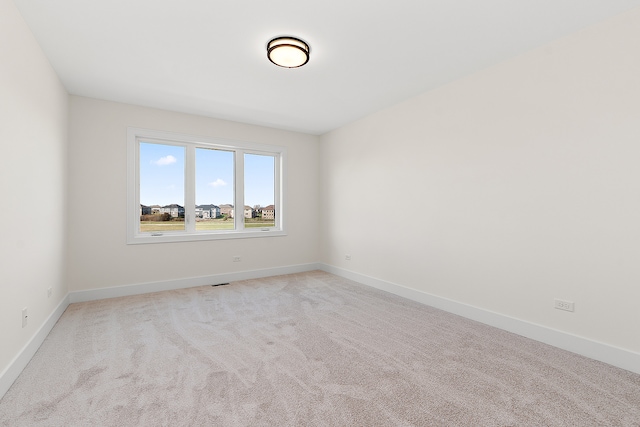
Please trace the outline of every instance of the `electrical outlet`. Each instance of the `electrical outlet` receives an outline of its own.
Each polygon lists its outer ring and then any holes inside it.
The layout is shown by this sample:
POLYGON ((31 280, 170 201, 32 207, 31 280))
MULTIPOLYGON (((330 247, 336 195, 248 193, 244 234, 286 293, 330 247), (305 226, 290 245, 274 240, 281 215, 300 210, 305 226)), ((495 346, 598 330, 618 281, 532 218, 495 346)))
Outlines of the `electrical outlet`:
POLYGON ((26 327, 27 325, 28 314, 27 313, 27 308, 25 307, 22 311, 22 328, 26 327))
POLYGON ((554 308, 561 310, 572 312, 574 312, 574 302, 567 301, 558 299, 554 299, 554 308))
POLYGON ((345 254, 345 259, 346 261, 350 261, 351 259, 351 255, 347 254, 346 256, 345 254))
POLYGON ((47 295, 49 299, 52 295, 52 287, 49 287, 47 290, 47 295))
POLYGON ((241 257, 239 256, 234 256, 233 258, 233 262, 241 262, 241 257))

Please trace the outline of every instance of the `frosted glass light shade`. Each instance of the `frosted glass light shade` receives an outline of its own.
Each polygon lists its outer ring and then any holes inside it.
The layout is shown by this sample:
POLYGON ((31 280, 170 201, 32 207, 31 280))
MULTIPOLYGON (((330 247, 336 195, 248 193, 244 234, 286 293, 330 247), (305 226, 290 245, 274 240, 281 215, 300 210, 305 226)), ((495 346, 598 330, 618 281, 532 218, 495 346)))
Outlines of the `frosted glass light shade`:
POLYGON ((287 68, 295 68, 306 64, 309 60, 309 54, 310 50, 308 44, 301 40, 293 37, 279 37, 271 40, 267 46, 267 55, 269 60, 276 65, 287 68))

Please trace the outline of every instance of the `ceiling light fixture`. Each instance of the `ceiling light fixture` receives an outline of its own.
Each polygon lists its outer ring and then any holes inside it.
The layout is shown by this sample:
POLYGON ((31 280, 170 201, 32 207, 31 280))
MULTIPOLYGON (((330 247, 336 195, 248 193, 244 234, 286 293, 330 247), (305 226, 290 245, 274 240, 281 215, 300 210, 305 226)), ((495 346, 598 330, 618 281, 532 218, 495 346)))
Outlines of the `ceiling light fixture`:
POLYGON ((300 39, 293 37, 284 36, 272 39, 267 45, 267 55, 269 60, 276 65, 287 68, 296 68, 305 65, 309 60, 310 47, 307 43, 300 39))

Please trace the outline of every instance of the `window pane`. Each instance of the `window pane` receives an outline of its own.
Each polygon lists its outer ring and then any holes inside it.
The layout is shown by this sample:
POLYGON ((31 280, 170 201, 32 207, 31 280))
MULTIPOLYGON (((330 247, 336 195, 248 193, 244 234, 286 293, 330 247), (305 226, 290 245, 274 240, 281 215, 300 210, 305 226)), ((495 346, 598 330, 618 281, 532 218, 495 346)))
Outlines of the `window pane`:
POLYGON ((234 185, 234 152, 214 149, 196 148, 196 187, 195 191, 196 201, 196 231, 224 230, 235 230, 234 185))
POLYGON ((245 228, 274 227, 277 213, 275 211, 275 157, 270 155, 245 154, 244 163, 245 176, 244 177, 244 189, 245 205, 244 210, 245 228))
POLYGON ((184 206, 185 148, 178 146, 141 142, 139 147, 140 151, 140 232, 150 232, 185 231, 184 217, 184 206))

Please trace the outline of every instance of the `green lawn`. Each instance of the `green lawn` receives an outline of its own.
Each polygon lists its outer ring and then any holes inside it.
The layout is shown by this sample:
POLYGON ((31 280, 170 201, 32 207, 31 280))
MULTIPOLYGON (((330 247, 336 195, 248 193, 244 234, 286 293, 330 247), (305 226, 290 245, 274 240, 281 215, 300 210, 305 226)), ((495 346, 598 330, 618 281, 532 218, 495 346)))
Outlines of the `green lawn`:
MULTIPOLYGON (((185 226, 183 221, 163 221, 159 222, 151 221, 140 221, 140 231, 145 232, 185 231, 185 226)), ((215 230, 233 230, 234 226, 233 220, 211 219, 196 222, 196 231, 215 230)), ((245 228, 255 228, 272 227, 275 225, 273 221, 263 221, 255 218, 253 219, 245 219, 245 228)))
POLYGON ((270 227, 274 227, 275 223, 272 221, 266 221, 262 222, 245 222, 245 228, 257 228, 270 227))

